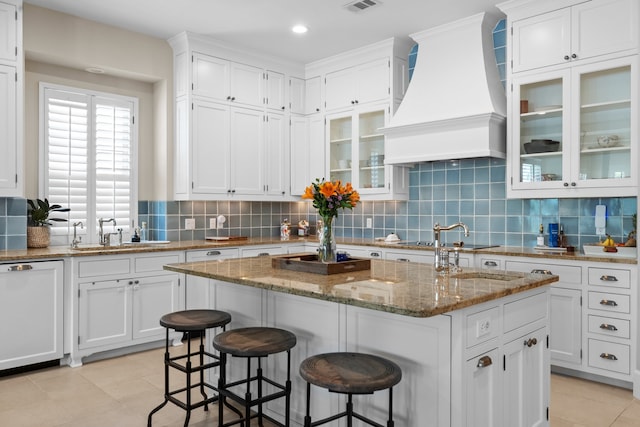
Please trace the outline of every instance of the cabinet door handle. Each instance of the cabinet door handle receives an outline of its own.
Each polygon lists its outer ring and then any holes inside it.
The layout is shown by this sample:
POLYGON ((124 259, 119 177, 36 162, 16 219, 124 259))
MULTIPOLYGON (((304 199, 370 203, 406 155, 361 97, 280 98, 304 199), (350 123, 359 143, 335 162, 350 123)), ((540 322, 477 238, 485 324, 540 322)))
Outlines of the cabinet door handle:
POLYGON ((492 365, 492 359, 488 356, 484 356, 479 359, 477 364, 477 368, 483 368, 492 365))
POLYGON ((600 280, 603 281, 615 282, 619 280, 617 278, 616 276, 604 275, 602 276, 601 276, 600 280))
POLYGON ((553 274, 550 270, 542 269, 533 269, 531 272, 531 273, 538 274, 553 275, 553 274))
POLYGON ((526 340, 524 341, 524 345, 528 347, 531 347, 536 345, 537 344, 537 340, 536 338, 532 338, 528 340, 526 340))
POLYGON ((606 300, 601 300, 600 303, 601 305, 610 306, 618 306, 618 304, 613 300, 608 300, 604 299, 606 300))
POLYGON ((497 262, 493 261, 485 261, 484 265, 488 267, 497 267, 497 262))
POLYGON ((568 187, 570 185, 566 182, 564 182, 563 185, 564 187, 568 187))
POLYGON ((263 252, 261 253, 260 253, 256 256, 267 256, 271 255, 267 252, 263 252))
POLYGON ((570 56, 569 55, 565 55, 564 58, 564 60, 568 61, 569 59, 570 61, 570 56))
POLYGON ((226 100, 227 98, 227 100, 231 100, 231 96, 227 96, 226 100))
POLYGON ((32 270, 33 268, 31 265, 27 264, 21 264, 17 265, 14 265, 8 268, 8 271, 14 271, 12 272, 19 271, 25 271, 32 270))
POLYGON ((571 56, 572 59, 576 59, 577 58, 577 54, 573 53, 571 56))
POLYGON ((613 354, 607 353, 603 353, 599 356, 604 359, 609 360, 615 361, 619 359, 613 354))
POLYGON ((217 250, 213 250, 206 253, 206 256, 217 256, 221 255, 221 252, 217 250))
POLYGON ((570 186, 571 185, 573 187, 575 187, 577 185, 576 182, 571 182, 570 186))
POLYGON ((399 258, 395 261, 404 262, 410 262, 410 260, 406 258, 399 258))
POLYGON ((370 255, 372 257, 380 257, 380 253, 378 252, 371 252, 370 255))
POLYGON ((611 331, 615 331, 619 330, 613 325, 607 324, 601 324, 600 327, 600 329, 611 331))

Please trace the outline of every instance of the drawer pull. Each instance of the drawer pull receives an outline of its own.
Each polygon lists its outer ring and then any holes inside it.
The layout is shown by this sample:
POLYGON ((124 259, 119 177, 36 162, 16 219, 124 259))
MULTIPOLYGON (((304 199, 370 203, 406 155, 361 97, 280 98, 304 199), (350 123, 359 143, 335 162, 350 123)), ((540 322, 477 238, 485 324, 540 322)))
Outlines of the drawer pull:
POLYGON ((602 276, 601 276, 600 280, 603 281, 615 282, 619 280, 614 276, 608 275, 604 275, 602 276))
POLYGON ((497 265, 498 265, 496 261, 485 261, 484 265, 488 267, 497 267, 497 265))
POLYGON ((261 257, 263 256, 267 256, 271 255, 267 252, 261 252, 263 253, 259 253, 257 256, 261 257))
POLYGON ((603 359, 615 361, 619 359, 614 355, 609 353, 603 353, 599 356, 603 359))
POLYGON ((406 258, 398 258, 397 261, 402 262, 410 262, 410 260, 406 258))
POLYGON ((542 274, 549 275, 553 275, 553 274, 550 270, 542 269, 535 269, 531 271, 531 273, 536 274, 542 274))
POLYGON ((492 359, 488 356, 484 356, 479 359, 477 364, 477 368, 483 368, 492 365, 492 359))
POLYGON ((378 252, 371 252, 370 255, 372 257, 380 257, 380 253, 378 252))
POLYGON ((536 338, 532 338, 528 340, 526 340, 524 341, 524 345, 528 347, 531 347, 536 345, 537 344, 537 340, 536 338))
POLYGON ((25 271, 32 270, 33 268, 31 265, 27 264, 21 264, 19 265, 14 265, 8 268, 8 271, 25 271))
POLYGON ((600 303, 601 305, 610 306, 618 306, 618 304, 613 300, 608 300, 604 299, 606 300, 601 300, 600 303))
POLYGON ((211 250, 213 251, 208 251, 206 254, 206 256, 217 256, 221 255, 221 252, 217 250, 211 250))
POLYGON ((619 330, 613 325, 607 324, 601 324, 600 327, 600 329, 611 331, 615 331, 619 330))

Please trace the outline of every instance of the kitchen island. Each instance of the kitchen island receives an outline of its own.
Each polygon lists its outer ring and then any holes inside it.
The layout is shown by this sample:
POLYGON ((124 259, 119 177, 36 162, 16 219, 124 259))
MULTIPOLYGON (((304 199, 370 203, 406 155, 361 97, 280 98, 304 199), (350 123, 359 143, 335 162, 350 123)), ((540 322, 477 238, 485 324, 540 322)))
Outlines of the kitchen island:
MULTIPOLYGON (((548 426, 549 352, 548 348, 549 306, 548 284, 557 280, 557 276, 508 272, 491 272, 469 269, 443 275, 435 272, 431 265, 391 261, 371 260, 371 269, 325 276, 272 268, 272 257, 256 257, 222 261, 208 261, 165 265, 166 270, 208 278, 211 289, 208 307, 228 311, 232 316, 231 328, 260 325, 285 328, 296 334, 299 342, 292 353, 293 371, 307 356, 329 351, 358 351, 374 353, 394 360, 403 369, 403 379, 394 390, 394 414, 396 425, 411 427, 440 426, 548 426)), ((338 412, 342 407, 341 396, 319 391, 313 393, 312 418, 338 412)), ((366 415, 383 420, 387 402, 386 392, 360 398, 366 415)), ((297 375, 293 380, 292 419, 300 425, 304 412, 304 381, 297 375)), ((283 361, 269 360, 267 373, 278 376, 284 372, 283 361)), ((283 408, 274 402, 268 409, 276 416, 282 414, 283 408)), ((231 372, 232 377, 241 374, 242 368, 231 372)))

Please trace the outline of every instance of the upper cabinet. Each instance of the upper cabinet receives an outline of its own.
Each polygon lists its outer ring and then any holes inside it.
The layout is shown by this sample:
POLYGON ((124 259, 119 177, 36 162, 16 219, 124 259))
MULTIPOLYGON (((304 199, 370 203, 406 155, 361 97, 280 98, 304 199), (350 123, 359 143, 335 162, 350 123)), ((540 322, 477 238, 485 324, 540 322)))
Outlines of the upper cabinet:
POLYGON ((514 73, 532 69, 578 61, 604 55, 636 49, 638 45, 638 26, 637 22, 638 0, 592 0, 569 7, 514 21, 512 26, 513 30, 513 59, 512 68, 514 73))
POLYGON ((174 171, 174 195, 177 200, 286 200, 289 195, 289 140, 286 126, 289 117, 290 93, 288 82, 292 72, 284 66, 280 70, 277 63, 265 62, 248 54, 244 56, 236 50, 222 46, 204 37, 183 33, 170 40, 174 53, 174 81, 176 109, 174 171))
POLYGON ((22 40, 22 0, 1 0, 0 5, 0 148, 3 154, 0 164, 0 197, 24 196, 23 133, 23 107, 24 67, 22 40))
POLYGON ((540 8, 558 8, 554 1, 510 2, 500 5, 507 13, 513 33, 508 44, 512 67, 509 74, 508 109, 508 136, 507 197, 620 197, 637 195, 638 140, 638 2, 633 0, 596 0, 580 2, 568 0, 562 2, 565 8, 542 14, 540 8))
POLYGON ((325 109, 329 111, 336 110, 388 99, 390 92, 390 58, 384 57, 369 62, 326 74, 325 79, 325 109))

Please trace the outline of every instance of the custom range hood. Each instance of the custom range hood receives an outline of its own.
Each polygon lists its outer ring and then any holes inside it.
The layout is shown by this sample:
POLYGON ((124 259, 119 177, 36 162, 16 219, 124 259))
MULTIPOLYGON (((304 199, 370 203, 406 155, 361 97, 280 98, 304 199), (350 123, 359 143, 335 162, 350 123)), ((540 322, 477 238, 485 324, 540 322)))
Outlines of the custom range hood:
POLYGON ((385 150, 385 164, 411 164, 416 162, 480 157, 506 158, 506 97, 497 69, 493 45, 492 31, 500 17, 483 13, 451 23, 410 35, 420 45, 412 79, 403 100, 388 125, 381 131, 386 135, 385 150))

